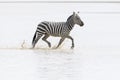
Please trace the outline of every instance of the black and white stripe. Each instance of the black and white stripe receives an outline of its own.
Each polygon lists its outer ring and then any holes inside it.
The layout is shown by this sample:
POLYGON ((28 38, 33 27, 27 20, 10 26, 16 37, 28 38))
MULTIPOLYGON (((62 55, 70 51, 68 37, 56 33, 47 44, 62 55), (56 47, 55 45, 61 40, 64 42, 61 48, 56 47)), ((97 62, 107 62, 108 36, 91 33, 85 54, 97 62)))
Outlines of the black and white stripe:
POLYGON ((70 31, 71 31, 75 24, 78 24, 78 22, 76 18, 74 17, 78 17, 79 21, 79 24, 83 25, 83 22, 82 22, 77 14, 73 13, 73 15, 72 15, 68 18, 66 22, 50 22, 46 21, 42 22, 39 24, 38 25, 37 29, 33 38, 33 39, 32 43, 33 47, 34 48, 39 39, 44 35, 46 35, 41 39, 46 42, 47 42, 49 47, 51 47, 51 45, 49 41, 47 41, 47 38, 50 36, 62 37, 61 38, 60 40, 59 43, 56 48, 59 47, 66 37, 67 38, 68 38, 72 40, 72 49, 74 46, 74 42, 72 37, 70 36, 69 35, 70 31))

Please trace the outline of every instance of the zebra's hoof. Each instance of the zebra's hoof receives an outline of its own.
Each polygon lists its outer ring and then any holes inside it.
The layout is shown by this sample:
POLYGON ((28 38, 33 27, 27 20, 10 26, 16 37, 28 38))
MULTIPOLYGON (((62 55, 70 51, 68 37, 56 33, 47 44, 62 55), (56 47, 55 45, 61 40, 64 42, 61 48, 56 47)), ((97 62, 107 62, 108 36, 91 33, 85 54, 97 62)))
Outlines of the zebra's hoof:
POLYGON ((58 45, 57 47, 52 48, 54 49, 58 49, 58 45))
POLYGON ((49 48, 51 48, 51 44, 49 42, 48 44, 49 48))
POLYGON ((34 47, 30 47, 29 49, 34 49, 34 47))
POLYGON ((74 46, 71 46, 71 49, 74 49, 74 46))

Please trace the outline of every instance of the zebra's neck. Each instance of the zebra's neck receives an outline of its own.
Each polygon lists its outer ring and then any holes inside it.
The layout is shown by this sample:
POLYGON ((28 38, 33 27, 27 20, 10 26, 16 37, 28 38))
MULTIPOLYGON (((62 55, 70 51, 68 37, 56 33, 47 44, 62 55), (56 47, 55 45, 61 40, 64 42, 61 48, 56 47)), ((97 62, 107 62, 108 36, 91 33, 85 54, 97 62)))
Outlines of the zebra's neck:
POLYGON ((75 24, 74 24, 73 20, 70 20, 66 22, 67 26, 69 30, 70 31, 71 31, 75 24))

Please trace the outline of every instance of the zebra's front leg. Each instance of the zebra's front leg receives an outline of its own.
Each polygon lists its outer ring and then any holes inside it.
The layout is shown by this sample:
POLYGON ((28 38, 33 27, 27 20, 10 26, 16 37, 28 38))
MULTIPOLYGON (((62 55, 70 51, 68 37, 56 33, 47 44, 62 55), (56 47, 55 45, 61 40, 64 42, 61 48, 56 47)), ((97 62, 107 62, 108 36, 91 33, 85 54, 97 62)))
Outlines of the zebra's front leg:
POLYGON ((48 40, 47 42, 47 38, 50 36, 48 34, 44 34, 46 35, 41 39, 44 41, 48 44, 49 47, 51 47, 51 44, 48 40))
POLYGON ((71 36, 67 36, 66 38, 71 39, 72 43, 71 49, 75 48, 74 47, 74 40, 71 36))
POLYGON ((59 43, 56 48, 58 48, 62 43, 62 42, 66 39, 62 37, 59 42, 59 43))

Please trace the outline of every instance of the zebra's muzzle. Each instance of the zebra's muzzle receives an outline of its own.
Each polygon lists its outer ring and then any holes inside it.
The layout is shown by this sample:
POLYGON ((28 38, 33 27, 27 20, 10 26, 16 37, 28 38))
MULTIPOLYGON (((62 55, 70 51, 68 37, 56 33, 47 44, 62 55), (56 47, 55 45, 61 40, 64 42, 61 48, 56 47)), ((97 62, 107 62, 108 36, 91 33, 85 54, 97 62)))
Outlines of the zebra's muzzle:
POLYGON ((82 23, 81 21, 80 26, 83 27, 84 25, 83 21, 82 23))

